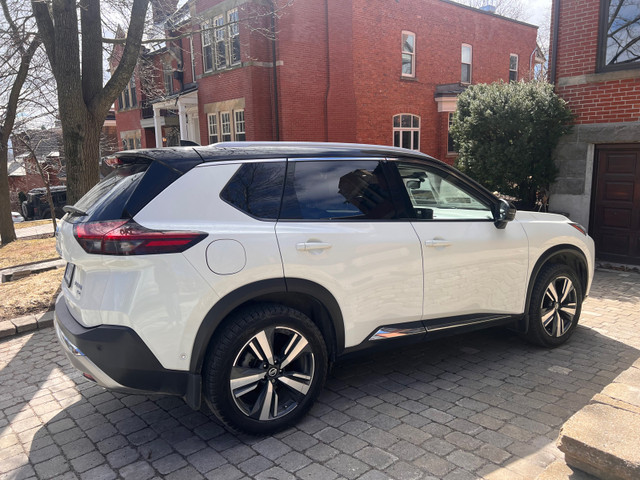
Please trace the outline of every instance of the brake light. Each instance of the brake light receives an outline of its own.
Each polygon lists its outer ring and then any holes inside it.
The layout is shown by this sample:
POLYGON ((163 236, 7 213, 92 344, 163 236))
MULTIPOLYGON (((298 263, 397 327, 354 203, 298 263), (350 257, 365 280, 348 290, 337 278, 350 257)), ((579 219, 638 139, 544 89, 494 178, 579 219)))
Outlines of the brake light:
POLYGON ((208 235, 202 232, 174 231, 153 230, 139 225, 132 220, 107 221, 78 224, 74 225, 74 236, 87 253, 109 255, 141 255, 171 253, 180 253, 201 241, 208 235))

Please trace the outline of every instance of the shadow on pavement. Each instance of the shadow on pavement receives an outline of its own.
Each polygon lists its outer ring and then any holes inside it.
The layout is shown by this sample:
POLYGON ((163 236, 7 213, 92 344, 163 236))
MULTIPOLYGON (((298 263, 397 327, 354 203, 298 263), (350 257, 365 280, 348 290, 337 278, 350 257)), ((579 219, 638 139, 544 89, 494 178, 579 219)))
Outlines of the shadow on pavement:
POLYGON ((559 455, 554 445, 560 426, 640 356, 640 351, 580 325, 569 343, 553 350, 532 347, 509 332, 493 329, 344 361, 336 365, 316 405, 299 425, 272 437, 257 438, 229 433, 207 414, 190 410, 180 398, 107 393, 72 370, 59 350, 52 328, 0 344, 0 355, 9 362, 2 363, 0 405, 0 478, 130 478, 142 479, 173 474, 178 478, 278 478, 346 476, 353 479, 373 469, 391 478, 430 474, 436 477, 477 478, 507 467, 514 478, 531 478, 559 455))

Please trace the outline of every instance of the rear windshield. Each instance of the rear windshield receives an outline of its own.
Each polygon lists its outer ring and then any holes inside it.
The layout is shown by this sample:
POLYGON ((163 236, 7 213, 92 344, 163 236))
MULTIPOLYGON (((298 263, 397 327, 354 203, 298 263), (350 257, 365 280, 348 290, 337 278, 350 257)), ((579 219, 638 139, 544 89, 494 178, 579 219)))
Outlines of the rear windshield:
POLYGON ((124 191, 129 189, 132 185, 138 182, 150 164, 133 164, 116 168, 114 171, 104 178, 80 199, 75 205, 79 209, 89 213, 96 204, 107 195, 111 196, 120 194, 124 191))

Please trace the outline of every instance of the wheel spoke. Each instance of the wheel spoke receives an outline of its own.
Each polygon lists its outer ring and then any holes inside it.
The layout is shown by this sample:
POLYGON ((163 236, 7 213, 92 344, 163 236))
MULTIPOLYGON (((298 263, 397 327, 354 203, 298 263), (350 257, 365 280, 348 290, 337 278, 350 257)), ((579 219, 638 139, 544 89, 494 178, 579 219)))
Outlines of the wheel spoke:
POLYGON ((554 313, 554 309, 552 308, 546 311, 547 312, 542 313, 541 318, 543 325, 546 328, 552 319, 554 313))
POLYGON ((270 341, 269 337, 268 339, 265 329, 256 335, 255 338, 258 342, 265 356, 265 360, 270 364, 273 365, 274 361, 273 353, 270 341))
POLYGON ((265 372, 260 369, 255 369, 239 367, 233 367, 232 369, 230 383, 231 389, 235 396, 240 396, 256 388, 259 381, 265 377, 265 372), (252 387, 248 389, 244 388, 248 386, 252 387), (237 390, 242 389, 242 392, 237 390))
POLYGON ((558 311, 554 316, 555 318, 555 322, 554 326, 555 336, 559 338, 563 333, 563 327, 564 323, 562 318, 558 311))
POLYGON ((308 346, 308 341, 303 337, 295 333, 285 351, 286 356, 282 362, 279 368, 284 368, 297 358, 300 353, 308 346), (287 350, 289 353, 287 354, 287 350))
POLYGON ((267 382, 267 387, 257 402, 261 402, 261 407, 259 419, 262 420, 268 420, 270 415, 271 407, 272 404, 274 391, 272 382, 267 382))
POLYGON ((289 376, 283 376, 278 378, 280 382, 303 395, 306 395, 309 389, 309 384, 304 383, 297 380, 289 376))
POLYGON ((555 281, 552 281, 547 288, 546 294, 551 298, 553 302, 557 302, 558 300, 558 294, 555 285, 555 281))
POLYGON ((573 292, 574 288, 572 282, 567 278, 565 278, 563 284, 561 296, 559 302, 562 303, 566 300, 569 295, 573 292))
POLYGON ((576 307, 575 304, 569 304, 569 305, 561 307, 559 311, 567 315, 568 315, 572 320, 575 315, 576 311, 576 307))

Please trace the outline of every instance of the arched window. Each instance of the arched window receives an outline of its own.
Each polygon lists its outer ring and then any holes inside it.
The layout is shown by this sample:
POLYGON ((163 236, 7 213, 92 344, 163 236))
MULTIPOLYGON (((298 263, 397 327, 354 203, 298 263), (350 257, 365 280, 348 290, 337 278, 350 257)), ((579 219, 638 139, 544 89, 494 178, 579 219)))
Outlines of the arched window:
POLYGON ((393 117, 393 146, 416 150, 419 150, 420 144, 420 117, 410 114, 398 114, 393 117))

